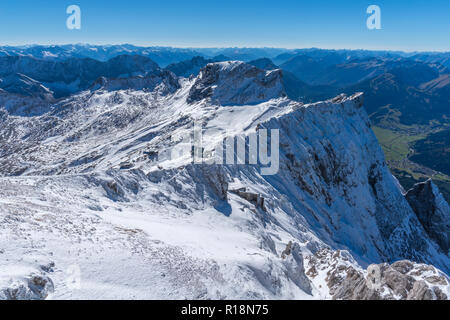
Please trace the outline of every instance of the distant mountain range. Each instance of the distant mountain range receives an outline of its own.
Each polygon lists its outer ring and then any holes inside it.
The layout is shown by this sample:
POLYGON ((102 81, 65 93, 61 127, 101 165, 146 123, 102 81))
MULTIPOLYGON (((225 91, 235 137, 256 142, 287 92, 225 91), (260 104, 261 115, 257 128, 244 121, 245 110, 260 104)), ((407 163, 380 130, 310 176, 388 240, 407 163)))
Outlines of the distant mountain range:
POLYGON ((243 60, 261 69, 267 70, 279 68, 283 70, 283 83, 287 94, 291 99, 309 102, 334 96, 342 92, 348 93, 363 91, 366 95, 366 107, 374 122, 385 117, 386 113, 398 112, 399 122, 407 124, 425 124, 432 120, 447 121, 449 97, 449 53, 411 53, 384 51, 301 49, 295 50, 267 48, 230 48, 184 49, 165 47, 140 47, 129 45, 96 46, 92 45, 63 45, 59 46, 38 46, 0 47, 0 88, 8 92, 48 98, 58 98, 86 89, 100 77, 112 78, 136 76, 142 76, 163 66, 177 76, 187 77, 198 74, 201 68, 209 63, 231 60, 243 60))
POLYGON ((448 116, 449 90, 449 53, 410 53, 383 51, 306 49, 294 50, 265 48, 183 49, 163 47, 138 47, 131 45, 98 46, 84 45, 63 45, 61 46, 42 46, 0 47, 0 88, 11 93, 20 93, 33 96, 58 98, 86 89, 100 77, 112 78, 144 75, 155 70, 161 66, 172 72, 177 76, 187 77, 198 74, 201 68, 209 63, 230 60, 243 60, 261 69, 267 70, 279 68, 283 70, 283 83, 287 94, 291 99, 309 102, 334 96, 342 92, 349 93, 363 91, 366 95, 366 107, 375 122, 384 117, 386 113, 399 112, 399 121, 406 124, 423 124, 435 119, 446 121, 448 116))
POLYGON ((164 67, 170 64, 190 59, 196 56, 202 56, 206 58, 211 58, 221 55, 228 57, 233 60, 249 61, 261 58, 269 58, 273 60, 275 64, 280 65, 299 55, 305 55, 315 59, 333 55, 338 58, 340 63, 354 59, 361 59, 369 57, 408 57, 420 61, 438 63, 448 67, 450 63, 450 53, 431 52, 409 53, 398 51, 345 50, 326 50, 314 48, 304 49, 262 48, 180 48, 153 46, 154 47, 142 47, 129 44, 117 45, 70 44, 68 45, 48 45, 0 46, 0 56, 4 56, 19 55, 51 60, 61 60, 69 58, 90 58, 102 61, 108 60, 119 55, 142 55, 150 58, 161 66, 164 67))
POLYGON ((48 60, 64 60, 70 58, 89 58, 101 61, 106 61, 120 55, 138 55, 148 57, 163 67, 170 64, 190 59, 197 56, 201 56, 209 59, 221 55, 226 56, 233 60, 238 60, 247 61, 263 57, 267 57, 272 58, 283 53, 292 51, 293 50, 269 48, 198 48, 186 49, 166 47, 140 47, 128 44, 120 45, 110 45, 104 46, 81 44, 76 45, 61 45, 43 46, 37 45, 12 47, 10 46, 0 46, 0 56, 26 56, 48 60))

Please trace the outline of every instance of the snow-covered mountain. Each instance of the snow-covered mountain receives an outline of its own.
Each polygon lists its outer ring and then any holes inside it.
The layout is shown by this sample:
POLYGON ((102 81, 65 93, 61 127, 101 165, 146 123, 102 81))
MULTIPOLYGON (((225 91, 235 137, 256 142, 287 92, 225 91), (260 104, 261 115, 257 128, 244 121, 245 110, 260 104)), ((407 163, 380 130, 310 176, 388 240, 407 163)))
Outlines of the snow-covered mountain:
POLYGON ((0 57, 0 88, 9 92, 35 96, 36 88, 30 93, 28 82, 32 82, 33 86, 39 88, 43 88, 57 98, 67 96, 89 88, 95 80, 101 77, 114 78, 126 78, 134 76, 144 76, 159 71, 159 66, 149 58, 135 55, 121 55, 104 62, 88 58, 72 58, 61 61, 48 60, 25 56, 12 56, 0 57), (17 84, 24 82, 23 77, 29 79, 26 81, 27 87, 17 84))
POLYGON ((405 196, 386 165, 383 153, 371 129, 361 93, 306 105, 285 98, 280 70, 265 70, 237 61, 207 64, 196 78, 176 78, 172 72, 155 69, 150 74, 100 78, 88 90, 45 104, 33 97, 0 91, 0 298, 65 299, 75 298, 244 299, 370 299, 447 299, 449 295, 449 251, 442 244, 442 219, 448 220, 448 205, 433 185, 432 212, 414 205, 423 192, 410 192, 405 196), (279 130, 279 169, 276 175, 262 175, 260 165, 193 163, 190 151, 179 158, 164 156, 194 134, 194 124, 201 124, 203 131, 203 155, 217 155, 224 138, 256 134, 262 129, 279 130), (374 283, 372 270, 377 271, 374 283))
POLYGON ((187 103, 193 103, 201 101, 207 98, 211 100, 212 103, 222 105, 232 105, 257 104, 274 98, 278 98, 285 95, 281 80, 281 70, 275 70, 265 71, 248 64, 237 61, 227 61, 219 63, 212 63, 203 68, 192 87, 187 98, 187 103))

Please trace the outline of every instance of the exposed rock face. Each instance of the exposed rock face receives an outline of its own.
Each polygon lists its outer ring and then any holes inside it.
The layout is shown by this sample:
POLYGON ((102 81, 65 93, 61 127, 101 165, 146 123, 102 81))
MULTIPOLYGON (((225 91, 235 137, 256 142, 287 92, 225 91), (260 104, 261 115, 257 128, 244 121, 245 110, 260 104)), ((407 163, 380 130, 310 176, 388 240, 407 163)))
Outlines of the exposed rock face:
POLYGON ((281 70, 265 71, 239 61, 224 62, 209 64, 201 70, 200 74, 191 89, 187 101, 190 103, 211 97, 211 103, 217 103, 221 105, 228 105, 233 104, 237 105, 248 104, 254 104, 280 97, 285 96, 284 90, 281 81, 281 70))
POLYGON ((10 286, 6 288, 0 288, 0 300, 42 300, 46 299, 48 295, 54 291, 54 285, 52 281, 49 277, 42 275, 34 274, 26 278, 21 281, 16 281, 10 284, 10 286))
POLYGON ((230 190, 230 192, 234 193, 250 202, 256 206, 254 207, 260 208, 264 211, 266 211, 265 203, 265 199, 261 195, 256 193, 248 192, 246 188, 239 188, 241 189, 234 190, 230 190))
MULTIPOLYGON (((354 282, 361 282, 361 274, 362 270, 357 264, 349 252, 340 250, 334 251, 327 248, 323 248, 318 250, 312 255, 305 256, 306 274, 313 284, 321 293, 321 297, 330 299, 335 295, 338 290, 342 290, 341 285, 345 279, 350 278, 354 280, 354 282)), ((349 293, 354 291, 352 287, 349 293)))
POLYGON ((430 237, 437 243, 444 253, 448 253, 450 246, 450 207, 430 178, 428 181, 416 184, 406 194, 406 198, 409 203, 416 214, 420 222, 430 237))
POLYGON ((288 277, 301 289, 308 294, 312 294, 312 287, 310 281, 306 275, 304 265, 304 260, 301 248, 298 243, 294 243, 294 245, 291 241, 288 245, 290 250, 284 252, 283 262, 286 268, 286 272, 288 277))
POLYGON ((325 276, 325 282, 332 298, 339 300, 447 300, 449 292, 449 278, 443 273, 432 266, 428 265, 415 263, 408 260, 400 260, 390 265, 386 263, 370 265, 365 271, 354 266, 348 256, 342 256, 341 251, 333 251, 325 249, 308 258, 308 270, 306 274, 317 285, 319 280, 325 276))
POLYGON ((282 251, 281 258, 284 259, 292 253, 292 245, 293 245, 292 241, 289 241, 287 245, 286 244, 286 248, 282 251))
POLYGON ((220 200, 226 200, 228 191, 228 183, 226 175, 221 166, 215 165, 206 165, 202 167, 202 172, 205 177, 207 182, 213 189, 220 200))

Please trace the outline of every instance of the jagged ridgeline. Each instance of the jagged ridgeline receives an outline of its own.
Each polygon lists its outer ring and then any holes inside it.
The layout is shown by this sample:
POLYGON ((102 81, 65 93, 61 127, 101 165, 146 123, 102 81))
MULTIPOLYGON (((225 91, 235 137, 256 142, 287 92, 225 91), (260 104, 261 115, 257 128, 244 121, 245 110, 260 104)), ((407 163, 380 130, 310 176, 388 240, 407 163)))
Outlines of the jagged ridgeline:
POLYGON ((238 61, 212 62, 201 68, 198 75, 185 78, 160 68, 148 58, 124 56, 106 62, 78 61, 54 61, 33 75, 19 72, 28 69, 27 57, 14 58, 14 75, 0 95, 0 298, 13 299, 75 298, 220 299, 305 299, 449 299, 449 208, 436 186, 430 182, 416 187, 405 195, 387 165, 364 108, 363 94, 340 95, 327 101, 305 104, 287 99, 281 70, 266 70, 238 61), (204 129, 204 153, 214 154, 219 143, 230 136, 249 136, 261 130, 279 130, 279 171, 272 175, 261 175, 261 164, 229 164, 193 163, 190 151, 182 157, 170 158, 159 156, 192 135, 195 122, 204 129), (76 71, 73 79, 58 71, 62 63, 76 71), (45 70, 52 70, 53 79, 38 78, 45 70))

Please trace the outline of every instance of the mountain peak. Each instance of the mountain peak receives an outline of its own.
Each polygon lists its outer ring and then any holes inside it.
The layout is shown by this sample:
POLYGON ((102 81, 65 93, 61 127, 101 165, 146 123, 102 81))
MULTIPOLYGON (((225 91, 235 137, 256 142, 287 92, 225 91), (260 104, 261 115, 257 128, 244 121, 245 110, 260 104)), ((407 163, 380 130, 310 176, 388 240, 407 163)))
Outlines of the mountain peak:
POLYGON ((206 98, 210 98, 212 102, 222 105, 232 105, 257 104, 271 99, 284 97, 285 93, 281 82, 282 74, 281 70, 274 70, 266 71, 240 61, 227 61, 223 62, 211 63, 202 68, 191 89, 188 98, 188 102, 191 103, 202 100, 206 98))

